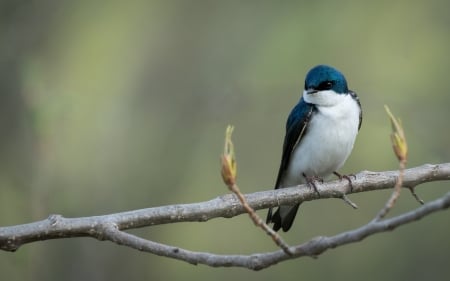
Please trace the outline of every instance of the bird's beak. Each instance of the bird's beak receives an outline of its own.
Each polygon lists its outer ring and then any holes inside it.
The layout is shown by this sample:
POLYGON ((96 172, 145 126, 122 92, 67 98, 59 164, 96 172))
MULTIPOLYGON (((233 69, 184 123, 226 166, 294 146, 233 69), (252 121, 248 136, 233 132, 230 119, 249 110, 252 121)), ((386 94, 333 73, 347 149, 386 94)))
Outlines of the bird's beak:
POLYGON ((307 89, 306 92, 308 95, 313 94, 319 91, 314 89, 310 88, 312 89, 307 89))

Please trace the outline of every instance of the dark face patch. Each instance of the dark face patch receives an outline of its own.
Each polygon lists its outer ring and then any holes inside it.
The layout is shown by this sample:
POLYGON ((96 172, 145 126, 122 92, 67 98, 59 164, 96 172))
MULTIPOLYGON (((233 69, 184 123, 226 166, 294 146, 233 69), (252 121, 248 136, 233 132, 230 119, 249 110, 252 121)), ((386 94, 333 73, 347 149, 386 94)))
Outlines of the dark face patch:
POLYGON ((318 65, 310 70, 307 75, 305 81, 305 90, 309 90, 311 89, 319 91, 328 90, 332 90, 340 94, 347 93, 348 89, 346 80, 344 76, 341 72, 334 68, 326 65, 318 65))

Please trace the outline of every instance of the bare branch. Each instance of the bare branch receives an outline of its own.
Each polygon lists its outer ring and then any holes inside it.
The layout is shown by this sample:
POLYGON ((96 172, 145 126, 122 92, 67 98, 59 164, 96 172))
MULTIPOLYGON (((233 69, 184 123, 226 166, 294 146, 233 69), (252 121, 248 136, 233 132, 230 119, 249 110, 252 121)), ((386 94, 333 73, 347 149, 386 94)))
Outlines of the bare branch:
MULTIPOLYGON (((450 192, 441 198, 423 205, 417 209, 393 218, 370 222, 366 225, 359 228, 330 237, 317 237, 301 245, 290 247, 294 254, 290 257, 282 250, 273 252, 248 255, 219 255, 190 251, 146 240, 123 231, 123 230, 168 223, 195 221, 206 221, 213 218, 222 217, 233 217, 246 212, 234 195, 224 195, 209 201, 198 203, 165 206, 131 211, 101 216, 74 218, 65 218, 59 215, 52 215, 48 218, 41 221, 25 224, 0 228, 0 249, 8 251, 16 251, 22 244, 51 239, 74 237, 91 237, 101 240, 107 240, 136 249, 167 257, 178 259, 195 264, 201 263, 211 266, 238 266, 256 270, 268 267, 284 260, 304 256, 316 256, 328 249, 354 242, 360 241, 366 237, 376 233, 391 230, 399 226, 419 219, 436 211, 447 209, 450 205, 450 192)), ((322 184, 317 186, 320 192, 320 198, 318 198, 315 191, 303 186, 260 192, 244 195, 252 209, 261 209, 277 206, 281 204, 293 204, 305 201, 328 198, 343 198, 345 194, 392 188, 395 184, 398 176, 398 171, 376 172, 365 171, 358 174, 352 182, 353 188, 351 192, 347 181, 335 181, 322 184)), ((450 180, 450 163, 433 165, 425 165, 405 170, 403 181, 403 186, 411 189, 422 183, 443 180, 450 180)))
POLYGON ((390 197, 383 208, 379 211, 374 220, 379 220, 385 217, 388 213, 393 207, 398 199, 399 198, 401 189, 403 185, 403 181, 405 166, 405 162, 407 161, 400 160, 400 166, 399 175, 396 183, 394 187, 394 190, 390 197))
POLYGON ((308 256, 314 257, 321 254, 327 250, 333 248, 347 244, 360 241, 367 237, 377 233, 390 231, 400 226, 420 219, 430 214, 450 207, 450 191, 444 196, 434 201, 425 204, 415 210, 406 213, 389 219, 383 220, 373 221, 359 228, 328 237, 316 237, 307 242, 297 246, 290 247, 290 255, 283 250, 265 253, 260 253, 249 255, 220 255, 203 252, 194 252, 146 240, 119 230, 115 227, 109 227, 106 233, 109 239, 118 244, 127 246, 138 250, 185 261, 194 264, 203 264, 214 267, 242 267, 254 270, 260 270, 276 264, 285 260, 308 256))
POLYGON ((232 192, 236 195, 246 211, 256 226, 260 227, 267 235, 271 237, 275 244, 281 248, 286 254, 291 255, 293 254, 290 249, 289 245, 283 240, 281 236, 263 221, 254 210, 254 209, 250 207, 245 197, 241 192, 239 188, 236 184, 231 184, 229 187, 232 192))
POLYGON ((416 193, 414 187, 409 187, 409 189, 412 195, 416 200, 419 203, 423 205, 425 203, 424 200, 421 199, 416 193))
POLYGON ((229 125, 226 130, 225 138, 224 151, 221 157, 221 174, 224 182, 227 186, 229 190, 235 194, 239 200, 241 204, 252 220, 256 226, 259 226, 265 233, 271 237, 275 244, 285 251, 284 252, 290 255, 292 254, 287 243, 286 244, 280 235, 266 224, 258 215, 251 206, 250 206, 236 183, 237 168, 237 164, 234 151, 234 145, 231 138, 233 130, 233 126, 229 125))
MULTIPOLYGON (((400 195, 401 189, 403 185, 404 170, 406 169, 406 165, 408 156, 408 147, 406 139, 403 128, 401 124, 401 120, 395 117, 391 112, 387 105, 385 105, 385 109, 390 119, 392 127, 391 140, 394 152, 397 157, 399 161, 399 175, 395 184, 393 192, 383 208, 382 208, 374 219, 375 220, 379 220, 385 217, 388 213, 393 207, 398 199, 400 195)), ((414 197, 415 194, 412 188, 410 189, 414 197)), ((419 198, 415 195, 416 200, 419 198)))

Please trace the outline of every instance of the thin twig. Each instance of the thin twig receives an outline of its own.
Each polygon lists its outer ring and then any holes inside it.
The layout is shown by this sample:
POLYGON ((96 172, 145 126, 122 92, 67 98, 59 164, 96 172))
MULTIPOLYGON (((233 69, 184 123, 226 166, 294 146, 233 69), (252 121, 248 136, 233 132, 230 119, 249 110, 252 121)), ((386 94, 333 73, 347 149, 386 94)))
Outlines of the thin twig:
POLYGON ((403 185, 403 181, 408 155, 408 147, 406 137, 402 125, 401 120, 393 115, 388 107, 385 104, 385 109, 389 117, 391 123, 392 131, 390 136, 394 153, 399 161, 399 174, 395 185, 394 190, 389 199, 385 205, 380 211, 374 219, 375 220, 379 220, 385 217, 389 211, 393 208, 400 195, 401 189, 403 185))
POLYGON ((277 246, 279 246, 287 255, 292 255, 291 251, 288 244, 284 242, 282 238, 272 229, 258 216, 254 210, 248 203, 243 194, 241 193, 239 188, 236 183, 237 168, 237 164, 234 149, 234 145, 231 138, 233 130, 233 126, 229 125, 226 130, 225 136, 224 149, 223 153, 221 156, 221 171, 222 179, 229 189, 231 191, 236 195, 243 206, 245 210, 253 221, 256 226, 258 226, 264 230, 266 234, 270 236, 277 246))
POLYGON ((235 184, 231 184, 227 187, 236 195, 246 211, 249 215, 255 225, 263 229, 267 235, 269 235, 278 247, 279 246, 287 255, 293 255, 293 253, 290 249, 289 245, 282 239, 280 235, 271 228, 265 223, 248 203, 244 195, 240 191, 239 187, 235 184))
POLYGON ((424 200, 421 199, 416 193, 414 187, 408 187, 408 188, 413 196, 416 200, 418 202, 422 205, 424 204, 424 200))
POLYGON ((351 201, 346 194, 343 194, 341 198, 343 201, 349 205, 354 209, 358 209, 358 208, 357 204, 351 201))
POLYGON ((395 183, 394 190, 389 199, 386 203, 384 207, 382 208, 374 219, 376 221, 377 221, 385 217, 391 209, 392 209, 400 195, 401 189, 403 185, 403 181, 406 161, 400 161, 400 166, 399 173, 396 184, 395 183))

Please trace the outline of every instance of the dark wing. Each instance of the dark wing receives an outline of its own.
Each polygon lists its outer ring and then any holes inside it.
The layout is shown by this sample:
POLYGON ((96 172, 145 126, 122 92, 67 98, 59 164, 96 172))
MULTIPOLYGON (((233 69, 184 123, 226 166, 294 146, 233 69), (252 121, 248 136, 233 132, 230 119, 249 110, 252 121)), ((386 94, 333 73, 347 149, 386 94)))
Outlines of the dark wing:
POLYGON ((353 99, 357 102, 358 105, 360 110, 359 120, 358 131, 361 127, 362 121, 362 109, 361 104, 359 98, 356 93, 350 90, 349 89, 349 93, 353 99))
MULTIPOLYGON (((315 109, 314 105, 305 102, 302 98, 298 104, 294 107, 289 116, 286 125, 286 133, 283 146, 282 158, 275 186, 275 189, 279 188, 283 177, 288 167, 292 153, 297 145, 298 145, 305 134, 308 126, 308 124, 315 109)), ((280 206, 273 214, 273 208, 269 208, 266 220, 267 225, 272 222, 274 223, 273 229, 277 231, 281 228, 285 231, 289 230, 294 220, 300 204, 297 204, 293 206, 280 206), (282 217, 281 214, 281 208, 287 208, 287 214, 282 217)))
POLYGON ((288 167, 291 155, 295 148, 301 140, 305 133, 310 119, 312 115, 315 108, 314 105, 307 103, 301 98, 300 102, 294 107, 289 116, 286 125, 286 133, 283 146, 283 150, 281 162, 275 186, 275 189, 279 188, 282 179, 284 174, 288 167))

